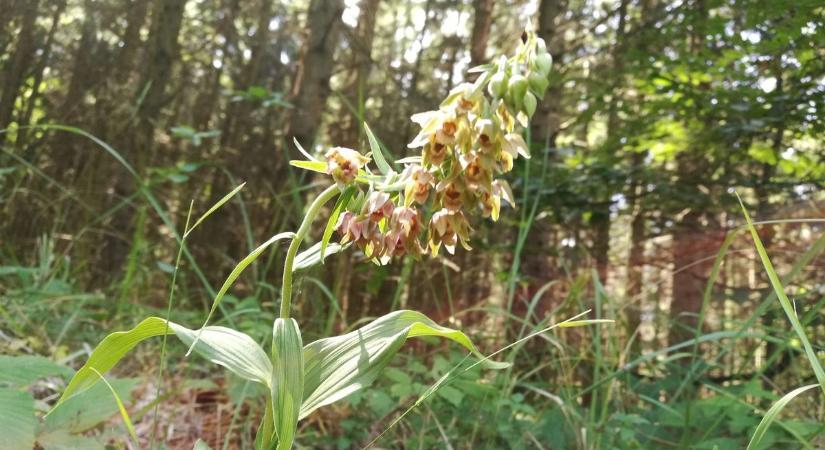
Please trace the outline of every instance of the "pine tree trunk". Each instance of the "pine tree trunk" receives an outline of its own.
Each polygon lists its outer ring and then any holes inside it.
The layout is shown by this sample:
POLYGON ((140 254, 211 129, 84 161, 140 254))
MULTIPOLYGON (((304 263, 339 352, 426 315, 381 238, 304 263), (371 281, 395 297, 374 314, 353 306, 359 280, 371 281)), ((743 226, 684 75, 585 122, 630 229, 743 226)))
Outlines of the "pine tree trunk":
POLYGON ((492 13, 494 5, 494 0, 474 0, 473 4, 474 14, 474 19, 471 38, 470 52, 471 60, 471 67, 486 63, 486 49, 492 22, 492 13))
MULTIPOLYGON (((4 73, 2 89, 0 93, 0 130, 8 128, 12 122, 15 104, 27 71, 31 64, 35 49, 35 32, 40 0, 31 0, 22 2, 22 19, 19 33, 13 56, 7 62, 3 69, 4 73)), ((5 141, 9 135, 7 133, 0 138, 0 142, 5 141)))
POLYGON ((325 107, 330 91, 329 83, 334 65, 334 54, 338 44, 340 30, 343 25, 341 18, 344 8, 344 0, 311 0, 307 13, 306 25, 307 37, 302 51, 302 55, 291 95, 292 103, 294 107, 290 112, 291 116, 286 128, 287 145, 292 145, 293 138, 306 147, 313 144, 325 107))

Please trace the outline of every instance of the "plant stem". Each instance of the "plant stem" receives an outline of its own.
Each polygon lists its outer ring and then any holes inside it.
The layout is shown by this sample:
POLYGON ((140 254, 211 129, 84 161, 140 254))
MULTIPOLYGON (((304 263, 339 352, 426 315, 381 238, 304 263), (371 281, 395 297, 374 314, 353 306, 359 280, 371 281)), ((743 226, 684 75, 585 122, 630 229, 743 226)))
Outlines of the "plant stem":
POLYGON ((336 185, 331 185, 322 192, 312 203, 309 208, 303 221, 291 242, 287 252, 284 267, 282 282, 280 314, 280 318, 289 318, 292 290, 292 276, 294 260, 301 243, 309 231, 312 223, 323 205, 328 201, 340 193, 336 185))

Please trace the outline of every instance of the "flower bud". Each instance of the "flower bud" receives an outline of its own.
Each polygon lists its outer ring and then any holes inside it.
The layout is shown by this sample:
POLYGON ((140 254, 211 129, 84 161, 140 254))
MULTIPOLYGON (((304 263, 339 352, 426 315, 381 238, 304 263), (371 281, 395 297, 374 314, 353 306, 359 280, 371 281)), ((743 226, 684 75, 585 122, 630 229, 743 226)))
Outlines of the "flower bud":
POLYGON ((536 40, 536 54, 540 54, 545 53, 547 52, 546 43, 544 39, 539 37, 536 40))
POLYGON ((508 83, 508 79, 506 73, 503 71, 498 71, 492 76, 488 85, 488 91, 492 97, 497 98, 502 98, 506 95, 508 83))
POLYGON ((548 52, 538 53, 535 60, 535 64, 538 71, 546 77, 549 74, 552 67, 552 57, 548 52))
POLYGON ((543 98, 549 83, 546 76, 537 71, 532 71, 529 76, 528 79, 530 90, 534 92, 539 98, 543 98))
POLYGON ((524 75, 516 74, 511 77, 509 82, 507 85, 507 94, 510 98, 510 104, 515 107, 516 110, 520 110, 521 106, 524 101, 524 95, 527 91, 528 82, 524 75))
POLYGON ((536 110, 537 104, 537 99, 532 93, 528 91, 525 95, 523 100, 524 110, 528 117, 532 117, 536 110))

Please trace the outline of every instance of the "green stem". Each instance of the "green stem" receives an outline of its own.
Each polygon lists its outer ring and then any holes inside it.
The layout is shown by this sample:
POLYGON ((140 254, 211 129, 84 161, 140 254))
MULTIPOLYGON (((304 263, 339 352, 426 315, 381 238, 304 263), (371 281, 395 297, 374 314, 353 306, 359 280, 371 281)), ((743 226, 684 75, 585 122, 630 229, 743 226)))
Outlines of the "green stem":
POLYGON ((280 318, 289 318, 292 290, 292 276, 294 260, 301 243, 308 233, 312 223, 323 205, 340 193, 336 185, 331 185, 322 192, 312 203, 309 208, 303 221, 291 242, 287 252, 284 267, 282 282, 280 314, 280 318))

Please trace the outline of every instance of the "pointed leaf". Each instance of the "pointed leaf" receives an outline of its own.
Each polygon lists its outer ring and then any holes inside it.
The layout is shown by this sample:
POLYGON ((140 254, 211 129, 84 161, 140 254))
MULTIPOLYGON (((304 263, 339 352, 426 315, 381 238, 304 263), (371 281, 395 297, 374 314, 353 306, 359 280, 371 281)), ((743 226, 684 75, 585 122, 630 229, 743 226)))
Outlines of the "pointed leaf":
POLYGON ((108 388, 117 405, 119 411, 128 431, 133 443, 139 447, 139 441, 130 417, 122 401, 120 396, 112 385, 97 371, 93 368, 90 368, 108 388))
MULTIPOLYGON (((234 283, 246 267, 253 263, 269 246, 281 240, 290 239, 294 237, 294 233, 288 232, 284 232, 275 235, 255 249, 235 266, 216 295, 212 305, 201 329, 204 329, 217 309, 222 299, 228 290, 234 283)), ((198 341, 199 337, 196 337, 194 341, 192 342, 188 351, 187 356, 192 352, 194 346, 198 341)))
POLYGON ((757 427, 747 447, 747 450, 756 449, 770 426, 774 421, 782 409, 796 397, 804 392, 819 386, 818 384, 812 384, 798 388, 788 393, 771 406, 757 427))
POLYGON ((345 209, 352 197, 355 191, 355 186, 349 186, 339 197, 330 216, 323 234, 320 249, 320 261, 323 262, 327 247, 337 224, 341 212, 345 209))
POLYGON ((316 161, 290 160, 290 165, 303 169, 315 172, 327 174, 327 162, 316 161))
POLYGON ((297 322, 292 318, 285 319, 279 318, 274 321, 273 330, 272 357, 273 368, 271 394, 275 429, 278 439, 278 449, 287 450, 291 449, 296 431, 303 397, 304 375, 302 340, 297 322))
POLYGON ((184 237, 188 236, 195 229, 207 218, 233 197, 246 185, 245 181, 235 188, 230 192, 223 197, 217 202, 198 219, 197 220, 192 227, 191 227, 184 233, 184 237))
MULTIPOLYGON (((322 244, 319 242, 297 255, 294 261, 293 268, 293 272, 297 272, 314 266, 322 262, 320 250, 322 244)), ((347 249, 351 246, 352 242, 348 242, 347 244, 342 245, 338 243, 329 243, 326 249, 326 254, 324 255, 324 259, 330 256, 341 252, 347 249)))
MULTIPOLYGON (((97 426, 111 417, 118 411, 118 407, 111 393, 103 383, 99 383, 73 396, 60 405, 60 408, 47 415, 38 433, 37 439, 39 443, 46 435, 61 434, 61 432, 82 433, 97 426), (91 409, 89 405, 95 405, 91 409)), ((131 398, 131 392, 138 383, 138 379, 134 378, 111 379, 111 385, 121 398, 131 398)))
POLYGON ((393 170, 389 164, 385 159, 378 141, 365 121, 364 127, 370 146, 373 158, 380 172, 385 175, 389 174, 393 170))
POLYGON ((318 161, 315 157, 302 147, 302 145, 298 142, 296 138, 293 138, 293 141, 300 153, 305 157, 306 157, 308 161, 318 161))
POLYGON ((785 292, 784 288, 765 249, 763 244, 742 200, 737 194, 738 199, 759 256, 767 273, 769 279, 779 301, 802 345, 818 381, 823 394, 825 394, 825 369, 820 362, 816 352, 812 346, 806 334, 805 329, 798 317, 795 309, 785 292))
POLYGON ((130 330, 110 334, 97 346, 88 359, 71 380, 52 412, 73 395, 94 385, 99 379, 95 371, 101 374, 105 373, 117 364, 128 352, 145 339, 166 334, 174 334, 187 345, 192 344, 199 333, 201 339, 194 347, 194 351, 212 362, 223 366, 242 378, 269 386, 271 378, 272 366, 266 354, 252 338, 243 333, 223 327, 209 327, 196 331, 171 322, 167 323, 163 318, 149 317, 130 330))
POLYGON ((301 410, 301 418, 305 417, 319 407, 333 403, 369 385, 386 365, 409 337, 436 336, 450 339, 460 344, 482 359, 488 368, 498 369, 510 366, 505 363, 496 363, 488 360, 481 355, 468 337, 460 331, 440 326, 424 315, 415 311, 402 310, 388 314, 353 332, 343 335, 319 340, 311 343, 304 347, 304 363, 305 367, 304 400, 301 410))

